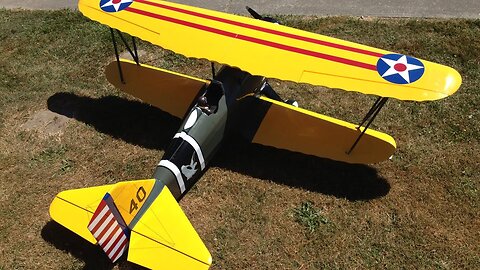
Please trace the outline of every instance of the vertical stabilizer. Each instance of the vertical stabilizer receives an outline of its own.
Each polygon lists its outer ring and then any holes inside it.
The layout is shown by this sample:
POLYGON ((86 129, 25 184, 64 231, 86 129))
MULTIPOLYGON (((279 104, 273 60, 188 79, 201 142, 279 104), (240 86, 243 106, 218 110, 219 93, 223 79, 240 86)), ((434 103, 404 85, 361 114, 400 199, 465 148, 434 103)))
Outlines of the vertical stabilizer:
POLYGON ((117 261, 127 249, 129 234, 130 233, 128 228, 121 217, 116 210, 111 197, 109 193, 107 193, 101 202, 88 225, 89 230, 107 255, 113 262, 117 261))

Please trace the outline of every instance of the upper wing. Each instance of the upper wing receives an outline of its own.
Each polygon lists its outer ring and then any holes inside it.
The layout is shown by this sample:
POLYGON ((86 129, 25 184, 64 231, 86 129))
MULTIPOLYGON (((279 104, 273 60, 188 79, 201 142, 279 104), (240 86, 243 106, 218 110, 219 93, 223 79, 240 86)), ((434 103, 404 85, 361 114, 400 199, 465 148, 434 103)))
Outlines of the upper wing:
POLYGON ((85 16, 140 38, 189 57, 203 58, 237 67, 255 75, 313 84, 405 100, 433 100, 443 98, 454 93, 461 85, 461 77, 456 70, 442 65, 366 46, 263 21, 159 0, 123 0, 118 4, 113 4, 113 0, 79 0, 79 9, 85 16))

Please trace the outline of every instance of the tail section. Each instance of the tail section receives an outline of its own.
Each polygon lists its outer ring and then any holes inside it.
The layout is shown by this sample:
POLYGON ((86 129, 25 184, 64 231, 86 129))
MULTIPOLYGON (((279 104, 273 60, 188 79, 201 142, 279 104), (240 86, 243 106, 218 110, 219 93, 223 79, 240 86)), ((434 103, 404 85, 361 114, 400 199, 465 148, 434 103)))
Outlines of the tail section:
POLYGON ((113 185, 102 186, 72 190, 63 191, 56 195, 50 206, 49 213, 50 211, 50 217, 57 222, 83 238, 93 244, 97 244, 97 240, 93 236, 87 227, 103 197, 108 191, 112 189, 113 185))
POLYGON ((50 214, 52 219, 94 244, 99 244, 110 259, 115 263, 128 249, 128 260, 151 269, 208 269, 211 263, 211 255, 167 187, 160 180, 144 180, 123 182, 113 185, 65 191, 58 194, 53 201, 50 207, 50 214))

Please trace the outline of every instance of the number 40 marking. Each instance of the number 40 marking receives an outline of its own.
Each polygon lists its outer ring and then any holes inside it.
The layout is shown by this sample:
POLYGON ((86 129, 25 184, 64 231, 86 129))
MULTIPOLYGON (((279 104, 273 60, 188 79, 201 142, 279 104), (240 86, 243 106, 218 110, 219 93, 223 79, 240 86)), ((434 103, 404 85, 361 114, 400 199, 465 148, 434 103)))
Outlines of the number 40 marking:
POLYGON ((137 198, 138 203, 135 201, 135 198, 131 199, 130 210, 129 214, 131 214, 135 211, 138 210, 138 204, 144 201, 146 197, 146 192, 142 185, 137 191, 136 196, 136 200, 137 198))

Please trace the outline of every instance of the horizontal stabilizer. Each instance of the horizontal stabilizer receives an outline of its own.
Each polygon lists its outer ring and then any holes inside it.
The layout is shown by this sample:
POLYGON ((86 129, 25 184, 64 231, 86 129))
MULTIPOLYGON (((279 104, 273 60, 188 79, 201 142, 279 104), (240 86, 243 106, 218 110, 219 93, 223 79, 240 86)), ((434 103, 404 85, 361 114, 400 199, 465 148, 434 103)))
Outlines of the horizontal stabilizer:
POLYGON ((64 191, 57 194, 50 206, 50 215, 53 220, 90 242, 96 245, 97 241, 93 236, 87 227, 94 213, 104 196, 114 185, 105 185, 103 186, 86 188, 64 191))
POLYGON ((208 269, 211 264, 211 255, 167 187, 160 181, 153 179, 147 180, 128 181, 110 185, 64 191, 57 195, 50 206, 50 214, 52 219, 92 243, 99 244, 110 259, 115 263, 128 248, 128 260, 151 269, 208 269))
POLYGON ((354 149, 349 155, 347 153, 361 133, 354 124, 316 113, 264 97, 255 97, 251 96, 245 98, 256 99, 256 105, 269 107, 265 116, 261 122, 253 137, 252 142, 260 144, 316 156, 351 163, 357 163, 366 164, 379 162, 387 159, 392 156, 396 148, 395 140, 389 135, 374 130, 368 129, 354 149))
POLYGON ((208 82, 203 80, 178 73, 143 64, 140 66, 134 62, 122 59, 120 61, 124 82, 121 82, 116 60, 108 65, 105 72, 108 81, 120 90, 140 99, 149 104, 154 106, 179 118, 183 118, 196 96, 208 82))
POLYGON ((131 232, 130 245, 128 255, 128 260, 135 263, 151 269, 168 269, 185 270, 208 269, 212 262, 210 253, 185 215, 166 185, 152 204, 142 216, 131 232))

